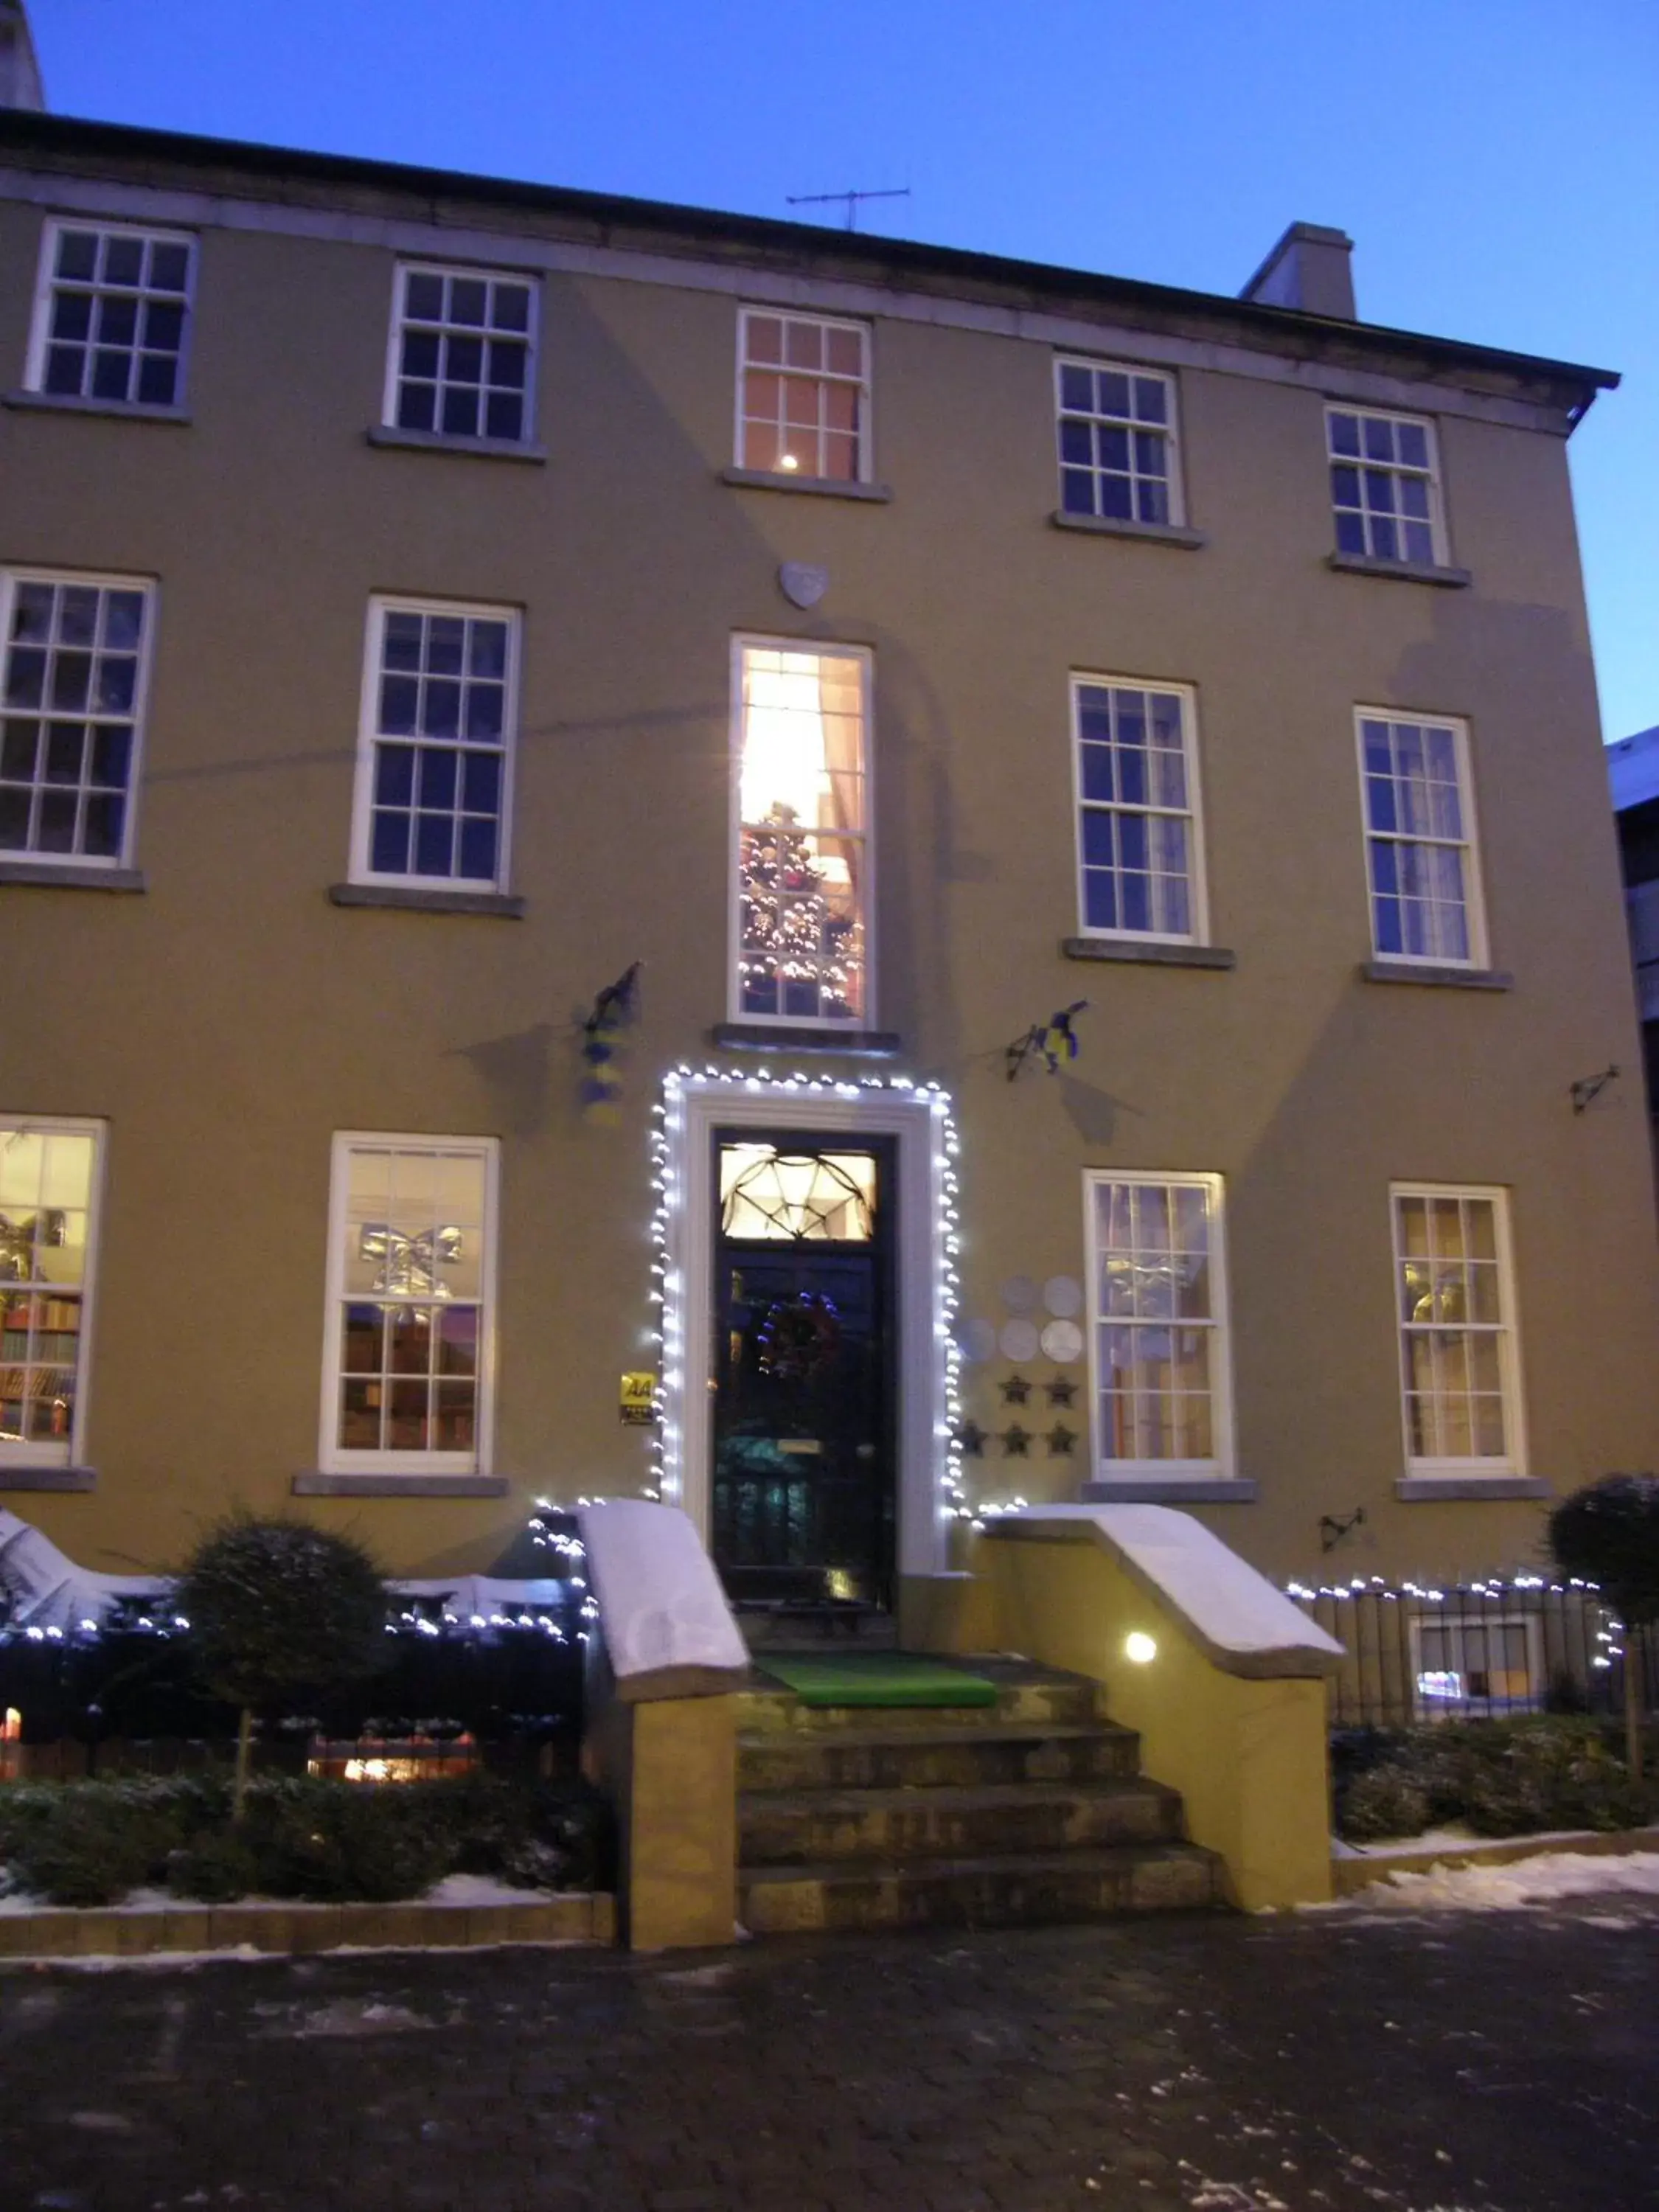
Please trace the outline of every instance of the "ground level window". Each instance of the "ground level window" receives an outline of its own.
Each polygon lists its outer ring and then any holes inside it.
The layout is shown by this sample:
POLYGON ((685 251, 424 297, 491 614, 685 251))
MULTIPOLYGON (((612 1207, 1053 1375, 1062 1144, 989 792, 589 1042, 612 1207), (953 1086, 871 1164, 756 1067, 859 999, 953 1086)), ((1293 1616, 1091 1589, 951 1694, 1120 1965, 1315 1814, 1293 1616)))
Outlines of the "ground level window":
POLYGON ((1088 1176, 1090 1264, 1097 1472, 1105 1478, 1145 1474, 1214 1478, 1231 1473, 1219 1177, 1210 1176, 1088 1176))
POLYGON ((329 1322, 322 1446, 324 1468, 337 1472, 368 1468, 392 1472, 478 1472, 487 1461, 496 1151, 493 1139, 433 1139, 350 1135, 336 1139, 330 1238, 329 1322))
POLYGON ((1480 1717, 1540 1709, 1542 1701, 1541 1626, 1536 1619, 1509 1614, 1498 1617, 1449 1615, 1417 1620, 1411 1623, 1415 1696, 1418 1710, 1424 1718, 1480 1717))
POLYGON ((16 1463, 68 1463, 76 1455, 83 1383, 94 1198, 102 1128, 91 1122, 40 1121, 0 1117, 0 1468, 16 1463))

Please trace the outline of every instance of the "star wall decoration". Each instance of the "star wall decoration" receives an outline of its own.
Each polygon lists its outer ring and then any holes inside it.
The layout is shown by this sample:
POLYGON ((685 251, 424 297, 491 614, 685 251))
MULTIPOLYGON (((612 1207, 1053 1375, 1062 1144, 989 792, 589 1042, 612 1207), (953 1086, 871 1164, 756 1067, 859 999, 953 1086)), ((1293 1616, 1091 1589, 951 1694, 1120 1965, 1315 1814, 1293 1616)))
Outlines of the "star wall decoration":
POLYGON ((956 1431, 956 1440, 965 1456, 982 1457, 988 1433, 974 1420, 970 1419, 957 1425, 956 1431))
POLYGON ((1056 1408, 1070 1408, 1073 1404, 1078 1387, 1075 1381, 1063 1376, 1056 1376, 1048 1382, 1045 1387, 1048 1398, 1051 1406, 1056 1408))
POLYGON ((1031 1437, 1019 1424, 1014 1423, 1000 1434, 1006 1456, 1028 1456, 1031 1437))
POLYGON ((1044 1440, 1050 1455, 1070 1456, 1078 1439, 1077 1435, 1062 1423, 1056 1423, 1047 1434, 1044 1440))
POLYGON ((1032 1387, 1023 1376, 1016 1373, 1005 1377, 999 1387, 1006 1404, 1023 1406, 1028 1402, 1032 1387))

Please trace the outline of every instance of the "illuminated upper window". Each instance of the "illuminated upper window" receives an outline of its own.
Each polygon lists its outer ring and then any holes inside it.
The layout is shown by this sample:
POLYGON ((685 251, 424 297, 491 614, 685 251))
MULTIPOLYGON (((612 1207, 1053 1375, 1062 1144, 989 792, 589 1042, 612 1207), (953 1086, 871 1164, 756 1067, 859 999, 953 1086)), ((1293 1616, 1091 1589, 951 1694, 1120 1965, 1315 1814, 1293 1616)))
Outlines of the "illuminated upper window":
POLYGON ((860 1152, 789 1153, 765 1142, 738 1142, 721 1146, 720 1158, 721 1230, 729 1237, 748 1240, 866 1242, 872 1237, 876 1200, 877 1170, 873 1156, 860 1152))
POLYGON ((745 469, 823 482, 860 483, 869 473, 869 409, 868 332, 859 324, 746 309, 739 316, 738 465, 745 469))
POLYGON ((871 907, 866 786, 867 655, 847 648, 820 650, 739 640, 735 670, 738 799, 737 941, 732 1000, 734 1018, 818 1024, 866 1022, 870 1018, 867 938, 871 907))
POLYGON ((1523 1468, 1519 1372, 1506 1194, 1502 1189, 1424 1185, 1394 1188, 1395 1261, 1408 1473, 1419 1475, 1517 1473, 1523 1468))

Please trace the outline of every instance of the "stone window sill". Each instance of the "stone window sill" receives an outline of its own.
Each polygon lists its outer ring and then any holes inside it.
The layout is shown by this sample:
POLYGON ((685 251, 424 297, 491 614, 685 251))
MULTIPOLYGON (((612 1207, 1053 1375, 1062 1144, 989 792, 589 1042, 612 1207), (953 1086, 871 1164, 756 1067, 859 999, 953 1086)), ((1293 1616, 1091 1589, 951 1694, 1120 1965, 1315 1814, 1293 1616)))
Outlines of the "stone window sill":
POLYGON ((1181 526, 1154 524, 1115 518, 1073 514, 1058 509, 1049 516, 1051 526, 1062 530, 1147 541, 1187 550, 1200 550, 1209 543, 1206 533, 1181 526))
POLYGON ((333 1474, 309 1472, 295 1475, 291 1484, 292 1493, 298 1496, 471 1498, 490 1498, 506 1495, 509 1486, 507 1478, 483 1475, 451 1474, 333 1474))
POLYGON ((97 1471, 88 1467, 58 1465, 33 1467, 0 1465, 0 1492, 90 1492, 97 1488, 97 1471))
POLYGON ((1236 952, 1222 947, 1111 938, 1072 937, 1061 939, 1060 952, 1068 959, 1231 970, 1237 966, 1236 952))
POLYGON ((190 426, 193 419, 188 409, 179 405, 146 405, 69 395, 19 390, 0 393, 0 404, 18 410, 77 415, 176 426, 190 426))
POLYGON ((1127 1479, 1120 1480, 1091 1479, 1081 1484, 1080 1499, 1086 1504, 1149 1503, 1176 1505, 1205 1504, 1244 1504, 1255 1502, 1258 1489, 1255 1481, 1241 1479, 1221 1480, 1127 1479))
POLYGON ((502 894, 440 890, 412 886, 340 883, 329 886, 329 901, 340 907, 404 909, 441 914, 515 919, 523 918, 526 903, 524 897, 502 894))
POLYGON ((710 1031, 711 1041, 717 1048, 740 1052, 787 1052, 802 1054, 826 1054, 870 1058, 892 1058, 902 1049, 900 1034, 856 1030, 838 1030, 807 1025, 720 1024, 710 1031))
POLYGON ((1554 1495, 1553 1486, 1546 1480, 1515 1476, 1434 1477, 1425 1476, 1398 1479, 1395 1484, 1395 1495, 1401 1502, 1454 1502, 1550 1498, 1554 1495))
POLYGON ((1332 570, 1394 580, 1418 582, 1446 588, 1463 588, 1473 585, 1472 573, 1464 568, 1437 564, 1391 560, 1334 551, 1328 556, 1328 565, 1332 570))
POLYGON ((878 503, 890 503, 893 495, 890 487, 883 484, 804 477, 794 473, 752 471, 730 465, 720 471, 721 481, 735 487, 790 493, 802 493, 878 503))
POLYGON ((143 872, 134 869, 79 867, 64 864, 39 864, 0 860, 0 885, 22 885, 131 894, 143 893, 147 887, 143 872))
POLYGON ((366 441, 371 447, 449 453, 479 458, 544 465, 548 458, 545 446, 533 442, 478 437, 467 437, 378 425, 370 427, 365 433, 366 441))
POLYGON ((1370 983, 1419 985, 1503 993, 1513 988, 1513 975, 1503 971, 1382 959, 1363 963, 1359 970, 1361 979, 1370 983))

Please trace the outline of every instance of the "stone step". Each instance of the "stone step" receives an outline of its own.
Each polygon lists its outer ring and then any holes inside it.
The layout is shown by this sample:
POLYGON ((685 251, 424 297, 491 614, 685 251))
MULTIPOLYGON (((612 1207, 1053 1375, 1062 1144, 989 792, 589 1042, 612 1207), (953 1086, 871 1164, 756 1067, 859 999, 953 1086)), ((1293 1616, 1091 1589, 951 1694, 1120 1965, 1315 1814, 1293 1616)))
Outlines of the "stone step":
POLYGON ((744 1790, 901 1789, 986 1786, 1019 1782, 1076 1783, 1133 1777, 1138 1772, 1139 1743, 1134 1732, 1103 1722, 1083 1725, 1002 1725, 984 1711, 967 1717, 977 1724, 939 1729, 933 1713, 907 1727, 871 1726, 868 1712, 859 1716, 866 1724, 817 1732, 782 1729, 738 1734, 738 1782, 744 1790))
POLYGON ((738 1727, 746 1734, 795 1732, 822 1735, 882 1725, 884 1717, 945 1732, 981 1728, 989 1723, 1082 1726, 1101 1718, 1100 1686, 1085 1678, 1036 1668, 1016 1662, 963 1661, 963 1668, 993 1680, 998 1689, 994 1705, 925 1707, 817 1706, 806 1705, 783 1684, 769 1682, 757 1670, 739 1695, 738 1727))
POLYGON ((1172 1842, 1060 1852, 910 1862, 874 1868, 831 1862, 797 1867, 742 1869, 738 1876, 739 1919, 755 1935, 925 1926, 978 1928, 1073 1922, 1125 1913, 1212 1907, 1222 1902, 1217 1859, 1198 1847, 1172 1842))
POLYGON ((1122 1779, 1083 1785, 1023 1781, 988 1786, 751 1791, 738 1801, 739 1857, 744 1869, 856 1859, 897 1863, 1016 1854, 1047 1854, 1083 1847, 1180 1840, 1182 1810, 1179 1795, 1149 1781, 1122 1779))
POLYGON ((794 1607, 756 1607, 739 1605, 734 1612, 739 1631, 752 1652, 763 1662, 766 1654, 822 1656, 865 1651, 891 1651, 899 1649, 897 1622, 890 1614, 871 1610, 794 1607))

